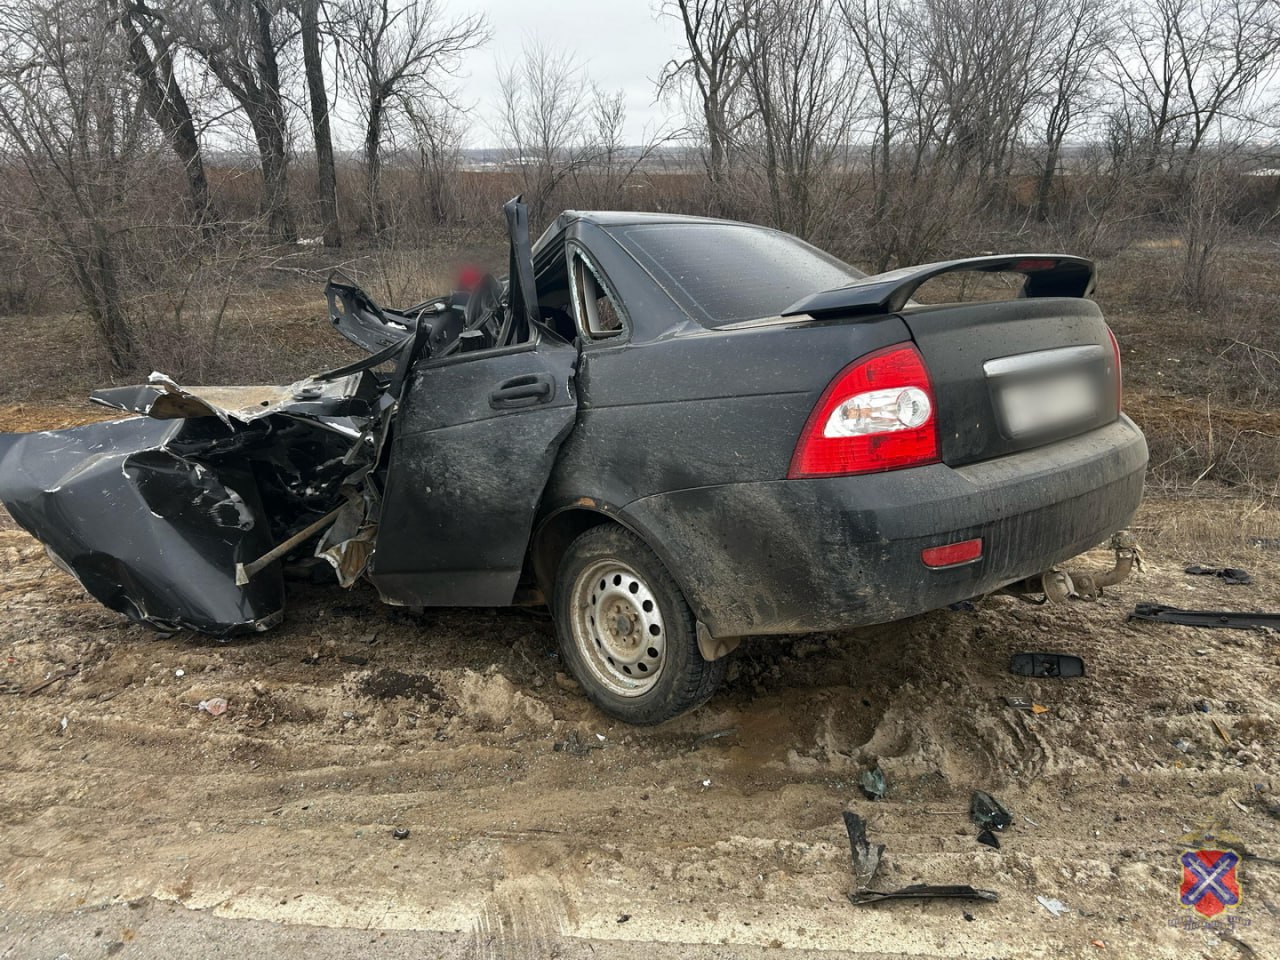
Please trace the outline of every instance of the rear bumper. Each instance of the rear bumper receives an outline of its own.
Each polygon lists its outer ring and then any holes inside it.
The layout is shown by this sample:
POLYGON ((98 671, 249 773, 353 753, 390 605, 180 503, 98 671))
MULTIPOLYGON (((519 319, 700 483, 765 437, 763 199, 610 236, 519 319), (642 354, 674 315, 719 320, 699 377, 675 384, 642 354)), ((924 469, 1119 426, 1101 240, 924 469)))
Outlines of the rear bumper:
POLYGON ((682 586, 696 614, 716 636, 811 632, 892 621, 942 607, 1039 573, 1094 546, 1128 523, 1140 503, 1148 449, 1142 434, 1126 416, 1107 426, 1045 447, 959 468, 936 465, 867 476, 762 482, 701 487, 640 499, 620 511, 656 549, 682 586), (984 555, 972 564, 939 570, 926 569, 919 558, 922 548, 982 537, 984 555))

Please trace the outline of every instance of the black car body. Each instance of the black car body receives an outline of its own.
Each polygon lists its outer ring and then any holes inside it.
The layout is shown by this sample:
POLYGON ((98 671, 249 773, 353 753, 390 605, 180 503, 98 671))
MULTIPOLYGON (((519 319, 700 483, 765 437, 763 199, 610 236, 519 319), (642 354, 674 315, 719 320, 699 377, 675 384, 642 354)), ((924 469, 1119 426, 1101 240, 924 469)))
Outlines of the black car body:
POLYGON ((495 606, 541 599, 553 607, 567 661, 598 705, 633 722, 662 720, 707 698, 723 673, 723 654, 745 636, 830 630, 901 619, 1041 574, 1125 527, 1140 502, 1147 451, 1142 434, 1120 410, 1119 348, 1092 300, 1093 264, 1060 254, 985 257, 910 268, 870 277, 788 235, 753 225, 658 214, 566 212, 532 245, 521 204, 511 203, 511 277, 399 311, 382 310, 351 283, 330 282, 331 316, 343 334, 373 353, 369 360, 240 407, 165 382, 95 395, 98 400, 180 424, 138 419, 7 440, 0 448, 0 499, 98 599, 139 619, 221 633, 271 626, 284 608, 278 558, 324 555, 347 584, 366 576, 389 604, 495 606), (925 280, 962 269, 1022 275, 1017 300, 924 306, 909 299, 925 280), (112 486, 74 483, 103 454, 150 464, 112 486), (210 508, 158 510, 144 489, 188 492, 212 482, 236 495, 203 491, 210 508), (116 520, 91 518, 94 497, 114 504, 116 520))

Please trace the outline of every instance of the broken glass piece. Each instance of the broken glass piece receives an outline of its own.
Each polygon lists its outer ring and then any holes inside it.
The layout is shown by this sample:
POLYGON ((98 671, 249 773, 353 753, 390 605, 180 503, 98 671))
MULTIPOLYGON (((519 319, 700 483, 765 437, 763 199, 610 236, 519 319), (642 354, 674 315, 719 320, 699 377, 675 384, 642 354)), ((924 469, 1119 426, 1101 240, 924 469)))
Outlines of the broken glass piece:
POLYGON ((1001 803, 988 793, 981 791, 974 791, 971 802, 971 815, 975 823, 984 828, 997 831, 1001 831, 1008 827, 1012 821, 1011 814, 1001 803))

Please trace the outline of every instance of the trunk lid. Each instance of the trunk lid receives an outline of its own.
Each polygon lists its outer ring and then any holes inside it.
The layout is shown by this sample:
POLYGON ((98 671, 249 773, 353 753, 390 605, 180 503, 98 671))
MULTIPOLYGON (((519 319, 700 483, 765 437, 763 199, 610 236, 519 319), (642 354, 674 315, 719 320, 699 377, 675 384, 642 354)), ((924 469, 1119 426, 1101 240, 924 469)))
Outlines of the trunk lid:
POLYGON ((1089 431, 1114 421, 1119 414, 1119 373, 1110 336, 1099 307, 1092 301, 1073 298, 1049 298, 909 307, 899 312, 924 358, 934 389, 941 458, 947 465, 958 466, 1022 451, 1089 431))

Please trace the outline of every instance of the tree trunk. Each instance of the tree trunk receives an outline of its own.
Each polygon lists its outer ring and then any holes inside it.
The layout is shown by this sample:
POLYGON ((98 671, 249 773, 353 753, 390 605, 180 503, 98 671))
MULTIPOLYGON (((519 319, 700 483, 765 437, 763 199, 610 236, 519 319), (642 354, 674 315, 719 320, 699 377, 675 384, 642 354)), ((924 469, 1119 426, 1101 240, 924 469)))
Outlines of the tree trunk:
POLYGON ((262 0, 254 0, 257 34, 257 57, 261 80, 258 102, 249 113, 261 158, 263 181, 263 204, 272 240, 283 243, 296 243, 297 234, 289 204, 288 187, 287 128, 274 42, 271 34, 272 12, 262 0))
POLYGON ((317 164, 317 205, 323 228, 323 242, 326 247, 341 247, 342 234, 338 218, 335 161, 331 135, 329 111, 320 46, 318 18, 319 0, 302 0, 300 13, 302 46, 317 164))
POLYGON ((380 92, 374 90, 370 97, 368 118, 364 146, 366 173, 367 210, 370 233, 376 236, 381 227, 380 185, 381 165, 380 151, 383 109, 384 104, 380 92))
POLYGON ((1041 220, 1047 220, 1049 215, 1049 205, 1058 164, 1060 149, 1060 141, 1049 142, 1048 151, 1041 170, 1037 187, 1035 203, 1037 214, 1041 220))
POLYGON ((139 95, 143 106, 168 140, 183 167, 187 181, 193 220, 203 226, 215 219, 210 200, 209 187, 196 128, 188 103, 174 74, 171 53, 160 39, 153 37, 156 47, 156 56, 152 57, 138 26, 131 17, 135 11, 145 16, 150 14, 143 2, 125 8, 120 21, 128 40, 128 50, 134 74, 140 80, 139 95))

